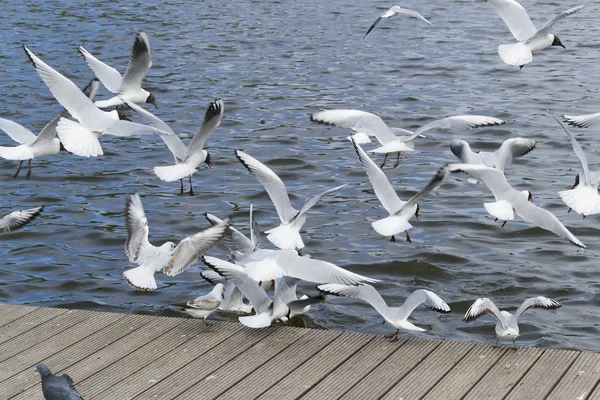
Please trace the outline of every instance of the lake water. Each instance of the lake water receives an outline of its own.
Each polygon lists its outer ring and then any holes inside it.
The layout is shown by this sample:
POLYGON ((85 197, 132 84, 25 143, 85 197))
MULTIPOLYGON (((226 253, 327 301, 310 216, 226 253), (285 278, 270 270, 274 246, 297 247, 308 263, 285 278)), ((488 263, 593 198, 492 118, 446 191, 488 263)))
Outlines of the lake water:
MULTIPOLYGON (((140 191, 150 224, 150 240, 156 244, 182 238, 208 226, 202 214, 233 215, 235 224, 246 233, 249 202, 254 201, 259 223, 265 231, 280 222, 263 188, 234 157, 233 149, 244 149, 273 168, 287 184, 293 203, 299 206, 311 195, 340 184, 350 184, 312 210, 303 231, 307 254, 385 281, 377 286, 390 304, 400 303, 416 288, 430 288, 447 301, 454 312, 444 316, 422 307, 413 314, 413 322, 429 331, 415 336, 494 342, 496 336, 490 316, 467 325, 460 320, 471 302, 484 295, 512 312, 527 296, 542 295, 557 299, 564 307, 557 311, 538 310, 524 315, 518 344, 551 347, 599 350, 600 302, 598 276, 598 216, 583 218, 568 211, 556 192, 571 187, 579 165, 565 134, 544 110, 571 114, 599 112, 600 85, 598 3, 584 0, 584 10, 558 23, 554 29, 568 49, 552 48, 534 56, 534 62, 520 71, 502 64, 496 46, 514 41, 504 24, 489 4, 473 1, 424 2, 408 0, 401 5, 418 10, 436 26, 431 27, 415 19, 399 17, 383 21, 364 41, 362 37, 375 18, 393 4, 386 2, 303 1, 171 2, 10 2, 3 4, 0 93, 0 116, 17 121, 36 133, 61 110, 24 55, 22 44, 82 87, 93 75, 76 50, 78 44, 123 73, 136 31, 145 29, 151 40, 153 64, 144 85, 155 94, 160 108, 152 111, 185 137, 197 131, 208 103, 218 96, 225 100, 225 120, 206 143, 215 168, 199 170, 194 177, 196 196, 179 195, 179 184, 161 182, 151 168, 172 163, 172 156, 159 137, 129 138, 102 137, 105 156, 89 159, 66 154, 34 160, 31 180, 10 177, 18 163, 0 160, 0 179, 5 190, 0 202, 3 211, 45 204, 43 215, 21 231, 1 237, 0 302, 179 316, 177 305, 211 289, 198 275, 200 263, 175 278, 157 275, 159 290, 151 293, 135 293, 122 279, 122 271, 130 266, 123 249, 126 236, 123 213, 126 196, 140 191), (403 199, 418 191, 441 165, 455 160, 448 147, 451 137, 464 138, 477 150, 494 150, 505 138, 523 136, 539 141, 536 149, 507 170, 508 181, 520 190, 531 189, 535 202, 556 214, 589 249, 583 251, 550 233, 518 220, 502 228, 485 211, 481 202, 494 200, 485 186, 468 184, 464 176, 452 177, 421 205, 422 219, 413 221, 412 243, 392 242, 374 232, 369 223, 387 215, 376 198, 343 129, 310 123, 308 114, 326 108, 354 108, 377 113, 391 126, 414 129, 436 118, 465 113, 489 115, 509 121, 501 127, 460 132, 435 131, 417 142, 417 150, 396 169, 385 171, 403 199)), ((394 332, 367 303, 338 298, 318 307, 297 324, 387 334, 394 332)), ((537 26, 568 7, 558 1, 522 0, 537 26)), ((593 170, 600 164, 597 130, 577 130, 593 170)), ((14 145, 8 136, 0 135, 0 145, 14 145)), ((314 285, 303 285, 301 292, 314 293, 314 285)), ((215 318, 235 320, 235 316, 215 313, 215 318)), ((109 98, 104 89, 97 98, 109 98)), ((272 247, 263 237, 263 247, 272 247)))

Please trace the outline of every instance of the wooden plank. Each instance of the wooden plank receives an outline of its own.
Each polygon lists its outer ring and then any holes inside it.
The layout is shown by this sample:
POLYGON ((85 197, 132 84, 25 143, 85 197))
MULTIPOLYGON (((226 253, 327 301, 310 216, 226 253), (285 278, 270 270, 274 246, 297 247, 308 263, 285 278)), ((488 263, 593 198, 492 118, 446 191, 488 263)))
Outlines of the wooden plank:
POLYGON ((66 309, 48 308, 39 308, 3 326, 0 330, 0 344, 5 342, 28 331, 29 330, 69 311, 66 309))
MULTIPOLYGON (((72 365, 63 371, 73 378, 78 388, 88 379, 98 372, 110 366, 118 363, 118 361, 137 350, 142 348, 149 343, 160 337, 165 333, 175 329, 182 324, 182 320, 174 318, 147 316, 134 315, 126 317, 129 319, 151 319, 150 323, 144 326, 143 329, 132 332, 128 335, 95 353, 72 365)), ((21 393, 11 400, 31 400, 40 398, 39 394, 40 392, 37 386, 21 393)))
POLYGON ((502 399, 509 393, 520 379, 527 373, 529 369, 537 360, 544 351, 539 348, 524 348, 522 347, 517 350, 508 349, 504 355, 468 393, 464 399, 480 400, 487 399, 502 399))
POLYGON ((420 398, 425 394, 453 368, 473 347, 473 343, 464 342, 444 341, 441 345, 436 348, 429 356, 420 363, 388 392, 382 399, 388 400, 401 398, 410 399, 416 399, 420 398))
MULTIPOLYGON (((190 349, 187 354, 152 366, 153 371, 144 371, 136 375, 135 379, 146 383, 142 394, 138 387, 133 391, 127 381, 123 383, 122 389, 109 396, 102 396, 98 399, 115 399, 114 394, 123 393, 127 398, 144 399, 158 399, 165 400, 178 399, 179 395, 203 379, 209 376, 216 370, 247 350, 257 343, 276 331, 276 327, 262 329, 244 328, 217 345, 205 349, 205 345, 197 351, 190 349), (149 384, 146 377, 152 377, 152 381, 158 382, 149 384)), ((204 398, 201 394, 199 398, 204 398)))
POLYGON ((372 399, 378 399, 386 393, 399 381, 432 352, 442 343, 441 341, 422 339, 410 339, 381 364, 373 370, 356 385, 343 395, 344 400, 357 399, 355 400, 372 399))
POLYGON ((0 304, 0 329, 4 329, 3 326, 25 315, 38 309, 38 307, 26 306, 22 305, 6 304, 0 304))
POLYGON ((548 400, 562 400, 570 398, 580 398, 585 399, 592 391, 596 387, 600 381, 600 354, 596 353, 582 353, 564 375, 552 392, 548 395, 548 400))
POLYGON ((312 330, 292 345, 249 375, 235 386, 220 396, 218 400, 239 399, 253 399, 257 397, 284 378, 311 357, 338 337, 342 333, 338 332, 317 330, 312 330))
MULTIPOLYGON (((42 360, 56 374, 62 373, 66 368, 106 347, 111 345, 117 340, 127 335, 151 322, 152 317, 148 316, 133 317, 122 314, 123 318, 107 326, 81 341, 49 357, 42 360)), ((39 375, 32 366, 0 384, 2 388, 3 395, 9 398, 37 384, 38 386, 37 390, 41 391, 40 379, 39 375)))
POLYGON ((373 339, 373 335, 367 335, 359 333, 345 332, 302 365, 259 397, 262 400, 269 400, 267 399, 279 400, 283 398, 298 398, 319 382, 342 363, 354 355, 369 342, 373 339))
MULTIPOLYGON (((62 334, 56 335, 40 343, 25 348, 24 350, 5 360, 0 362, 0 382, 1 382, 29 367, 34 366, 46 358, 84 339, 126 315, 123 314, 96 312, 91 311, 86 313, 90 315, 90 320, 85 319, 81 322, 71 327, 62 334)), ((4 384, 2 384, 3 390, 4 393, 4 384)))
POLYGON ((58 334, 70 328, 79 323, 88 319, 93 315, 93 311, 67 311, 40 325, 36 326, 24 333, 5 342, 0 345, 0 361, 3 361, 41 342, 45 341, 58 334))
POLYGON ((334 400, 342 398, 343 394, 345 393, 376 367, 389 357, 394 352, 407 340, 400 342, 390 342, 389 338, 377 336, 358 352, 343 363, 318 384, 314 387, 301 398, 303 400, 334 400))
POLYGON ((474 347, 441 381, 437 383, 433 389, 424 396, 424 399, 430 400, 443 399, 459 399, 466 394, 471 387, 476 384, 499 359, 507 350, 507 346, 495 347, 491 344, 477 343, 474 347))
POLYGON ((225 365, 204 378, 189 389, 176 398, 179 400, 196 400, 200 398, 203 400, 217 399, 224 392, 232 387, 262 365, 277 355, 309 332, 309 329, 300 329, 286 326, 277 328, 277 330, 225 365))
POLYGON ((545 351, 535 364, 516 386, 507 398, 512 400, 525 399, 531 400, 540 399, 545 399, 563 375, 572 364, 578 356, 579 352, 568 350, 552 350, 550 351, 545 351))
POLYGON ((159 382, 163 378, 200 355, 208 351, 241 329, 243 325, 220 322, 214 322, 206 332, 201 327, 203 323, 199 320, 177 318, 176 321, 183 323, 172 331, 168 332, 145 346, 129 354, 125 357, 81 384, 81 387, 89 397, 96 399, 118 399, 131 398, 159 382))

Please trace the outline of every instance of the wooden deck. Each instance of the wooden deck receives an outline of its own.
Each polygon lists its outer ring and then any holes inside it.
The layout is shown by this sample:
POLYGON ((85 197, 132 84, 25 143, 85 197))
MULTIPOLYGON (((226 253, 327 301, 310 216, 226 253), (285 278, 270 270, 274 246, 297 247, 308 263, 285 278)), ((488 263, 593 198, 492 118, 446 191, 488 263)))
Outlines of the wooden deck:
POLYGON ((205 332, 200 320, 122 314, 13 305, 0 305, 0 399, 42 400, 40 379, 33 366, 43 361, 56 373, 69 373, 86 399, 120 400, 125 399, 181 400, 236 399, 405 399, 528 399, 600 399, 600 354, 551 349, 494 347, 488 344, 407 338, 393 344, 384 337, 357 333, 284 327, 252 330, 235 323, 213 322, 205 332))

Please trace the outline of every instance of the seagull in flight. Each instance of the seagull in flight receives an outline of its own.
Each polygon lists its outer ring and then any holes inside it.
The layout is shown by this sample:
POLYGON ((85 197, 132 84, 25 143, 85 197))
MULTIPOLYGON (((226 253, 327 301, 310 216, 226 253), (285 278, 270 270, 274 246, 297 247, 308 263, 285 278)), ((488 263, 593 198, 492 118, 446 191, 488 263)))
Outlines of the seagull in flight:
POLYGON ((514 220, 513 208, 521 218, 541 228, 552 232, 579 247, 586 248, 586 246, 567 229, 558 219, 554 214, 532 203, 532 195, 529 190, 519 191, 513 188, 508 182, 503 172, 497 169, 479 165, 463 164, 449 164, 448 167, 451 172, 461 172, 465 173, 470 177, 485 183, 491 191, 497 201, 493 203, 484 203, 484 207, 488 213, 497 219, 504 220, 503 227, 507 221, 514 220))
POLYGON ((497 336, 496 346, 500 339, 511 339, 515 349, 517 349, 515 340, 519 335, 519 327, 517 323, 519 319, 525 311, 535 308, 540 308, 554 310, 562 307, 557 301, 543 296, 539 296, 526 299, 516 311, 514 315, 506 311, 500 311, 490 298, 479 298, 471 305, 465 314, 463 321, 468 323, 475 320, 484 315, 490 315, 496 319, 495 331, 497 336))
POLYGON ((108 100, 100 101, 95 101, 96 106, 103 108, 122 105, 126 102, 141 103, 148 103, 153 105, 157 108, 156 100, 153 94, 140 87, 147 72, 152 65, 149 39, 146 33, 142 31, 137 33, 126 72, 123 77, 115 68, 109 66, 96 58, 81 46, 78 49, 91 69, 106 88, 108 90, 117 95, 108 100))
POLYGON ((427 23, 432 26, 434 25, 426 19, 419 13, 410 9, 405 8, 398 6, 393 6, 380 16, 375 21, 370 27, 364 36, 363 39, 371 32, 382 19, 386 19, 394 16, 398 14, 402 14, 417 18, 427 23))
POLYGON ((600 126, 600 113, 595 113, 593 114, 580 115, 574 116, 564 115, 564 117, 569 124, 576 127, 581 128, 594 128, 600 126))
POLYGON ((498 48, 498 52, 502 60, 508 65, 521 67, 533 61, 532 53, 545 49, 552 46, 558 46, 565 47, 557 36, 549 33, 550 30, 556 22, 584 8, 584 6, 579 6, 571 8, 557 15, 544 24, 540 29, 537 29, 530 19, 526 10, 515 0, 483 0, 491 5, 503 20, 517 41, 517 43, 500 45, 498 48))
POLYGON ((7 233, 19 229, 30 222, 38 216, 43 210, 44 206, 39 206, 34 208, 16 211, 10 213, 0 218, 0 232, 7 233))
POLYGON ((381 146, 368 152, 385 154, 384 160, 380 167, 383 168, 389 155, 396 155, 397 158, 393 168, 398 167, 400 160, 400 156, 407 156, 414 151, 414 142, 419 137, 424 137, 423 133, 434 129, 457 130, 504 124, 505 121, 491 117, 476 115, 464 115, 447 117, 432 121, 413 132, 405 129, 388 127, 382 119, 375 114, 359 110, 349 109, 332 109, 314 113, 310 116, 311 121, 353 130, 358 133, 353 136, 358 145, 371 142, 369 136, 375 136, 381 146))

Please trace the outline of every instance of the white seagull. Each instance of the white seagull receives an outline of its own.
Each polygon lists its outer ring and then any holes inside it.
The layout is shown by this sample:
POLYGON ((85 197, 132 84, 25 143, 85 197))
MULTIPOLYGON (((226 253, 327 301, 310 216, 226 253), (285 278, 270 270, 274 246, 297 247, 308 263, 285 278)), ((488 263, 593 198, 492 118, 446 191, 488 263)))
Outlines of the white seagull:
POLYGON ((450 308, 444 300, 434 293, 428 290, 422 289, 416 290, 407 298, 402 306, 398 307, 392 307, 388 306, 377 290, 373 286, 366 284, 362 284, 355 286, 349 286, 334 284, 325 284, 317 287, 322 293, 332 295, 361 299, 371 305, 384 319, 384 321, 396 329, 396 332, 391 337, 394 341, 398 341, 398 335, 400 331, 415 331, 422 332, 426 330, 416 326, 407 320, 416 307, 424 303, 428 308, 441 313, 450 313, 450 308))
POLYGON ((43 210, 44 206, 39 206, 34 208, 16 211, 10 213, 0 218, 0 232, 7 233, 19 229, 37 217, 43 210))
POLYGON ((300 211, 291 206, 290 200, 284 183, 270 168, 243 151, 239 150, 235 150, 235 154, 240 161, 248 170, 264 187, 275 207, 281 221, 279 226, 265 232, 269 241, 281 249, 301 249, 305 246, 300 235, 300 230, 306 222, 306 213, 324 196, 347 186, 343 185, 325 191, 315 196, 306 202, 300 211))
POLYGON ((373 222, 372 225, 375 231, 384 236, 391 236, 391 241, 395 242, 395 235, 401 232, 406 232, 406 241, 411 242, 408 230, 413 227, 408 221, 414 216, 419 217, 419 213, 420 207, 418 202, 424 198, 443 183, 450 173, 446 167, 440 168, 436 174, 425 187, 406 202, 401 200, 382 170, 372 161, 360 146, 355 141, 352 137, 350 139, 358 156, 360 162, 366 172, 377 197, 383 206, 389 214, 389 217, 373 222))
POLYGON ((552 116, 563 129, 567 135, 572 145, 573 149, 579 160, 581 168, 581 172, 576 175, 575 184, 571 189, 558 192, 562 200, 569 208, 569 213, 573 208, 578 214, 582 214, 584 219, 588 215, 592 215, 600 213, 600 196, 598 192, 598 184, 600 180, 600 171, 589 171, 587 158, 583 150, 571 132, 567 130, 563 124, 553 115, 552 116))
POLYGON ((96 101, 96 106, 103 108, 120 105, 126 102, 141 103, 149 103, 157 107, 155 98, 152 94, 141 87, 142 82, 148 70, 152 65, 149 39, 145 32, 139 32, 136 36, 128 66, 124 76, 122 76, 116 69, 109 66, 99 60, 92 55, 81 46, 78 49, 91 69, 106 88, 108 90, 117 95, 110 99, 102 101, 96 101))
POLYGON ((183 309, 183 311, 195 318, 203 318, 204 325, 205 329, 207 325, 206 320, 207 317, 219 308, 221 303, 224 298, 224 285, 221 283, 217 283, 214 287, 212 291, 205 295, 200 296, 191 301, 188 301, 183 309))
POLYGON ((495 152, 474 152, 466 141, 455 139, 451 140, 450 147, 453 154, 460 159, 461 163, 477 165, 482 165, 498 169, 502 171, 511 164, 514 158, 522 157, 534 149, 536 145, 536 141, 531 139, 519 138, 512 138, 504 141, 500 147, 495 152))
POLYGON ((29 50, 26 46, 22 46, 40 76, 56 99, 79 123, 65 118, 59 118, 56 130, 61 142, 68 151, 77 155, 88 157, 102 155, 103 151, 97 138, 105 134, 120 136, 128 136, 154 133, 168 135, 172 133, 156 129, 152 127, 125 120, 120 120, 121 116, 117 110, 106 112, 100 109, 71 81, 50 67, 29 50))
POLYGON ((413 10, 405 8, 398 6, 393 6, 380 16, 375 21, 370 27, 364 36, 363 39, 371 32, 382 19, 386 19, 394 16, 398 14, 402 14, 417 18, 427 23, 432 26, 434 25, 419 13, 413 10))
POLYGON ((162 270, 167 276, 174 276, 182 272, 195 262, 205 253, 217 244, 225 234, 229 221, 225 219, 222 223, 185 238, 176 245, 172 242, 167 242, 158 247, 153 246, 148 240, 149 228, 140 196, 136 193, 130 196, 126 202, 126 224, 128 235, 125 246, 125 251, 130 261, 140 266, 128 270, 123 273, 124 280, 135 289, 144 291, 155 290, 157 286, 154 277, 155 273, 162 270))
POLYGON ((419 137, 424 137, 422 133, 436 129, 457 130, 504 124, 505 121, 491 117, 476 115, 469 115, 453 116, 435 120, 419 128, 413 132, 405 129, 388 127, 380 117, 372 113, 350 109, 336 109, 332 110, 324 110, 311 115, 311 121, 322 123, 353 130, 358 133, 353 136, 358 144, 370 143, 369 136, 375 136, 381 146, 368 152, 385 154, 384 162, 380 165, 382 169, 389 155, 396 155, 397 159, 393 169, 399 165, 400 156, 407 156, 414 151, 414 142, 419 137))
POLYGON ((219 126, 223 117, 224 109, 224 102, 220 99, 215 99, 215 101, 209 104, 200 130, 195 134, 188 146, 185 146, 181 140, 169 126, 157 117, 140 107, 127 101, 127 105, 136 111, 151 126, 159 130, 169 132, 169 135, 161 135, 161 137, 167 145, 174 157, 175 165, 167 166, 159 166, 154 168, 154 172, 161 180, 169 182, 180 180, 181 184, 181 194, 183 194, 183 178, 189 176, 190 191, 190 195, 193 195, 192 176, 198 166, 205 161, 211 169, 212 165, 209 152, 203 149, 204 144, 214 129, 219 126))
MULTIPOLYGON (((56 155, 61 149, 61 145, 59 140, 56 136, 56 130, 58 123, 61 118, 69 118, 71 117, 67 110, 63 110, 58 116, 44 126, 41 132, 37 136, 23 126, 15 122, 0 117, 0 129, 6 133, 15 141, 21 145, 14 147, 8 147, 0 146, 0 157, 10 160, 20 160, 19 166, 13 176, 13 179, 17 177, 22 167, 23 161, 28 160, 28 172, 26 176, 27 180, 31 177, 31 160, 34 158, 49 155, 56 155)), ((88 98, 93 99, 99 88, 99 83, 95 78, 81 90, 88 98)))
POLYGON ((479 165, 461 164, 449 164, 448 167, 451 172, 463 172, 472 178, 482 181, 488 186, 497 201, 493 203, 484 203, 484 207, 488 213, 497 219, 506 221, 514 220, 513 208, 521 218, 541 228, 552 232, 579 247, 586 248, 586 246, 578 239, 550 212, 532 203, 532 194, 529 190, 518 191, 511 186, 507 181, 503 172, 497 169, 479 165))
POLYGON ((584 6, 578 6, 567 10, 559 14, 547 22, 539 29, 536 28, 529 17, 526 10, 515 0, 483 0, 493 6, 496 11, 503 20, 515 38, 519 42, 512 44, 499 45, 498 52, 503 62, 509 65, 522 67, 533 60, 532 53, 545 49, 551 46, 558 46, 565 47, 557 36, 549 33, 550 30, 556 22, 584 8, 584 6))
POLYGON ((592 114, 588 114, 584 115, 572 116, 564 115, 564 117, 569 124, 576 127, 581 128, 594 128, 600 126, 600 113, 596 113, 592 114))
POLYGON ((464 322, 471 322, 486 314, 490 315, 497 320, 495 330, 497 337, 496 346, 500 339, 511 339, 516 350, 515 340, 519 335, 519 328, 517 322, 524 312, 533 308, 541 308, 554 310, 562 307, 557 301, 543 296, 528 298, 522 304, 516 311, 514 315, 506 311, 500 311, 494 303, 488 298, 479 298, 473 303, 467 311, 463 319, 464 322))
POLYGON ((223 298, 218 307, 219 310, 249 314, 252 312, 252 306, 244 302, 243 294, 241 292, 233 283, 227 280, 217 273, 211 270, 207 270, 205 271, 201 271, 200 276, 209 283, 215 286, 221 283, 224 287, 223 292, 223 298))

